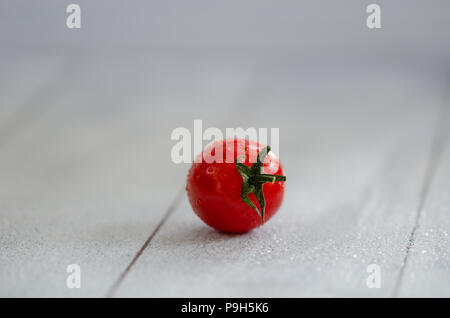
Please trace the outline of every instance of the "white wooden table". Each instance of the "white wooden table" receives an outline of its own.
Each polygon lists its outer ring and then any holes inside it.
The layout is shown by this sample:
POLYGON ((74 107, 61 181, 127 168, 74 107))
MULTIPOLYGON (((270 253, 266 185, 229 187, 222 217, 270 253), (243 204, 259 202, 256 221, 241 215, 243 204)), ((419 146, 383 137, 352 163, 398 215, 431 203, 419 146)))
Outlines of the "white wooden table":
POLYGON ((14 57, 2 61, 1 85, 0 174, 0 296, 13 296, 204 296, 450 296, 450 197, 450 192, 449 89, 445 70, 434 64, 404 64, 395 67, 344 61, 321 64, 274 58, 233 57, 221 54, 212 59, 187 56, 182 58, 170 53, 126 58, 93 54, 84 58, 14 57), (288 177, 285 201, 277 216, 263 227, 245 235, 225 235, 208 228, 192 212, 183 190, 188 165, 175 165, 170 159, 172 129, 182 126, 192 129, 193 119, 203 119, 205 126, 232 127, 280 127, 280 154, 288 177), (80 290, 66 287, 67 265, 80 264, 82 272, 80 290), (366 284, 369 264, 378 264, 381 270, 381 288, 368 288, 366 284))
POLYGON ((367 1, 350 1, 344 7, 334 1, 223 1, 175 1, 179 7, 162 1, 137 1, 131 6, 120 1, 79 1, 83 11, 82 30, 76 31, 65 29, 65 4, 55 1, 30 2, 25 5, 7 0, 0 5, 0 296, 7 297, 165 297, 253 297, 346 296, 371 297, 450 296, 450 43, 450 6, 448 0, 424 4, 420 1, 379 1, 383 11, 383 29, 373 31, 365 27, 367 1), (172 129, 179 127, 193 128, 194 119, 202 119, 205 127, 280 128, 280 154, 287 176, 285 201, 276 216, 264 226, 244 235, 226 235, 210 229, 192 212, 183 189, 189 164, 175 165, 170 159, 172 129), (81 288, 67 288, 67 265, 78 264, 81 268, 81 288), (369 288, 366 283, 370 264, 379 265, 381 288, 369 288))

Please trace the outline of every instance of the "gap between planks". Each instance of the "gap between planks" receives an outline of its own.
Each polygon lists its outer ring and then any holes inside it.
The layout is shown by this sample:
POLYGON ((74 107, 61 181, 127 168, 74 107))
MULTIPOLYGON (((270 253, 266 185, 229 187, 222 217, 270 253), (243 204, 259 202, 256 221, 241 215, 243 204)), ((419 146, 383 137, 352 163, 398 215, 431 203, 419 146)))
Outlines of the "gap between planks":
POLYGON ((180 189, 169 207, 163 217, 141 247, 128 265, 111 287, 106 294, 106 298, 112 298, 128 273, 131 269, 155 236, 159 231, 160 229, 166 222, 174 212, 182 201, 184 197, 184 188, 180 189))
POLYGON ((450 104, 450 75, 446 83, 446 90, 442 104, 438 111, 438 116, 437 123, 430 150, 419 199, 419 203, 416 212, 415 222, 409 236, 409 238, 405 249, 405 253, 393 292, 391 297, 399 297, 400 290, 404 277, 404 273, 408 263, 412 248, 414 246, 416 238, 416 233, 420 225, 421 217, 429 192, 431 185, 434 180, 438 166, 439 166, 446 141, 450 132, 450 104))
MULTIPOLYGON (((143 254, 144 250, 148 247, 152 240, 174 212, 182 201, 184 197, 185 193, 185 187, 183 186, 178 192, 174 199, 161 220, 156 227, 152 232, 136 254, 128 265, 125 269, 120 275, 107 292, 105 298, 113 298, 115 294, 118 289, 126 276, 142 254, 143 254)), ((227 116, 221 122, 226 123, 226 119, 230 119, 236 109, 239 109, 239 105, 238 101, 244 97, 246 92, 248 88, 248 81, 241 89, 241 91, 236 97, 233 103, 234 107, 232 107, 227 116)))

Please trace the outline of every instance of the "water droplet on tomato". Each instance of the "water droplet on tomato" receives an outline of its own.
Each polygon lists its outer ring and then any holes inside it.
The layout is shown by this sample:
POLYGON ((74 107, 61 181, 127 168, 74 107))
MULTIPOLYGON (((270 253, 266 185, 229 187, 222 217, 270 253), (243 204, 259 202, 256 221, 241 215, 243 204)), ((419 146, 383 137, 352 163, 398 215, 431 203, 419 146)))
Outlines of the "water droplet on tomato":
POLYGON ((207 168, 206 171, 207 174, 213 174, 214 172, 214 167, 211 166, 207 168))

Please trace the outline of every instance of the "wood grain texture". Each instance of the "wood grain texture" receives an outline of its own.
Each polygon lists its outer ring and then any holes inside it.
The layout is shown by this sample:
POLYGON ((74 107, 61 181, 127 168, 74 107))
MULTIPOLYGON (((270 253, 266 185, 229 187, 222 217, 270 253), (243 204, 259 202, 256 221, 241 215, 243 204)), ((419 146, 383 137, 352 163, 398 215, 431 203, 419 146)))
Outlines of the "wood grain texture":
POLYGON ((449 234, 450 230, 449 213, 449 196, 450 186, 448 181, 450 174, 450 103, 447 87, 447 93, 444 100, 440 114, 440 121, 436 128, 436 132, 430 154, 428 178, 424 184, 422 195, 422 203, 419 208, 416 221, 416 225, 411 234, 408 253, 405 258, 404 271, 397 292, 397 296, 418 297, 425 295, 435 297, 450 297, 450 256, 449 252, 450 243, 449 234))
POLYGON ((281 127, 281 156, 288 178, 285 204, 275 218, 262 228, 245 235, 232 236, 219 233, 207 228, 193 213, 186 200, 155 237, 118 290, 117 296, 144 296, 237 297, 266 296, 271 297, 294 296, 391 296, 400 271, 409 234, 414 224, 421 186, 425 175, 429 151, 438 115, 439 97, 442 93, 442 83, 438 76, 435 83, 432 74, 424 74, 420 69, 412 79, 410 70, 371 69, 370 78, 362 73, 348 72, 345 66, 332 69, 327 65, 313 66, 282 64, 265 67, 253 83, 237 102, 234 109, 239 109, 239 116, 227 121, 228 126, 281 127), (381 289, 370 289, 366 287, 367 266, 373 262, 381 266, 383 278, 381 289))
MULTIPOLYGON (((49 75, 48 82, 59 90, 45 89, 38 99, 49 106, 0 147, 0 296, 8 296, 276 296, 391 296, 394 291, 417 210, 439 111, 444 82, 438 67, 409 64, 393 66, 351 61, 298 60, 272 56, 194 55, 172 54, 115 57, 99 55, 85 57, 75 73, 49 75), (177 193, 182 190, 188 165, 175 165, 170 160, 170 134, 176 126, 192 129, 193 119, 203 119, 205 127, 280 127, 280 153, 288 178, 285 202, 277 216, 263 227, 245 235, 231 236, 212 231, 196 217, 184 198, 174 203, 177 193), (66 266, 72 263, 80 264, 82 271, 82 289, 66 288, 66 266), (366 288, 367 264, 378 263, 382 270, 382 289, 366 288)), ((427 295, 446 290, 433 288, 449 278, 445 267, 447 242, 444 238, 435 254, 436 262, 411 256, 410 270, 422 273, 429 266, 437 269, 428 282, 420 280, 417 293, 427 295)), ((9 99, 19 106, 33 94, 33 86, 45 85, 43 80, 24 84, 23 96, 9 99)), ((434 184, 429 204, 442 201, 447 188, 444 179, 434 184)), ((48 64, 35 61, 32 68, 50 71, 48 64)), ((406 288, 412 281, 407 267, 403 283, 406 288)), ((439 218, 447 219, 443 211, 439 218)))
POLYGON ((48 100, 52 105, 45 114, 37 117, 32 126, 8 141, 2 149, 0 160, 1 181, 0 194, 1 200, 0 245, 1 250, 0 277, 1 296, 103 296, 134 256, 148 236, 158 224, 184 182, 186 167, 173 165, 170 160, 170 133, 175 126, 186 126, 201 115, 208 116, 205 105, 225 103, 238 94, 243 82, 224 82, 224 76, 220 76, 219 92, 207 89, 213 80, 205 69, 194 64, 177 67, 176 75, 168 65, 175 65, 173 60, 167 61, 163 57, 138 61, 134 59, 109 60, 102 57, 80 65, 75 79, 72 72, 67 74, 67 85, 48 100), (65 282, 67 275, 66 266, 75 262, 82 267, 82 289, 68 289, 65 282))

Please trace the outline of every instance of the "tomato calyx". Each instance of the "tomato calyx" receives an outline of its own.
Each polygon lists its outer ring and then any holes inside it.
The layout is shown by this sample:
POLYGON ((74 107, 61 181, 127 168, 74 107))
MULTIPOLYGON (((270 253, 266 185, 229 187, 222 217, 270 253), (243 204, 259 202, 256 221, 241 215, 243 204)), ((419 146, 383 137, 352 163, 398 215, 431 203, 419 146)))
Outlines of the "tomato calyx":
POLYGON ((267 146, 262 149, 258 155, 255 163, 250 167, 238 161, 245 156, 239 156, 236 158, 235 165, 243 180, 241 192, 241 200, 248 205, 260 215, 262 219, 262 224, 264 224, 265 218, 265 199, 263 191, 263 183, 270 182, 272 183, 280 181, 286 181, 286 176, 268 174, 264 173, 263 166, 264 159, 270 151, 270 146, 267 146), (250 193, 254 193, 260 205, 260 212, 258 209, 248 196, 250 193))

